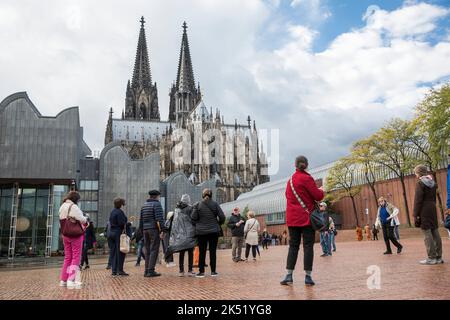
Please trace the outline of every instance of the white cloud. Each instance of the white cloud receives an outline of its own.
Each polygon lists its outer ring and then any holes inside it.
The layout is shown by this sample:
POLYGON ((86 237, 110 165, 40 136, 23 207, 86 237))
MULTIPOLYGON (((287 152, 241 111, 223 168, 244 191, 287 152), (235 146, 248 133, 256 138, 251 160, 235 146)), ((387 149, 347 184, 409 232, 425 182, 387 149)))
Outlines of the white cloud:
POLYGON ((254 77, 258 90, 276 96, 274 109, 283 111, 278 121, 291 130, 281 132, 282 140, 287 142, 283 153, 293 156, 297 153, 311 154, 316 163, 330 161, 348 152, 348 147, 354 140, 368 135, 393 116, 410 117, 415 104, 422 98, 429 88, 430 84, 450 76, 450 43, 444 39, 434 45, 426 41, 426 36, 436 28, 437 21, 449 15, 449 10, 436 6, 421 3, 406 5, 390 13, 373 7, 368 9, 365 26, 340 35, 322 52, 310 52, 315 32, 303 26, 289 26, 286 31, 290 36, 295 35, 290 42, 275 50, 259 55, 258 59, 253 60, 250 70, 254 77), (302 141, 301 136, 309 137, 302 141))
MULTIPOLYGON (((66 107, 78 105, 88 144, 94 149, 102 148, 108 109, 113 106, 117 117, 123 108, 126 82, 131 77, 141 15, 145 15, 147 39, 149 47, 153 81, 157 81, 161 116, 165 119, 168 113, 168 89, 176 74, 183 20, 187 20, 190 45, 196 81, 200 81, 207 106, 220 107, 227 121, 233 123, 236 117, 243 123, 249 113, 260 128, 281 128, 281 177, 290 173, 293 158, 300 152, 309 156, 312 166, 335 159, 348 152, 349 143, 371 133, 392 116, 410 116, 412 107, 426 92, 428 85, 450 75, 450 43, 448 37, 434 44, 427 42, 427 36, 436 31, 437 20, 449 17, 448 9, 421 3, 409 3, 391 12, 375 8, 366 12, 366 26, 338 35, 323 52, 313 52, 312 47, 319 34, 308 24, 296 25, 279 22, 276 29, 283 41, 276 48, 270 50, 258 43, 261 33, 267 32, 278 5, 279 1, 193 0, 187 6, 184 0, 158 2, 136 1, 131 5, 122 1, 24 1, 19 4, 12 0, 0 2, 0 43, 9 44, 0 51, 1 81, 0 100, 13 92, 26 90, 43 115, 54 115, 66 107)), ((323 2, 303 0, 294 5, 297 11, 308 3, 322 9, 327 7, 323 2)))

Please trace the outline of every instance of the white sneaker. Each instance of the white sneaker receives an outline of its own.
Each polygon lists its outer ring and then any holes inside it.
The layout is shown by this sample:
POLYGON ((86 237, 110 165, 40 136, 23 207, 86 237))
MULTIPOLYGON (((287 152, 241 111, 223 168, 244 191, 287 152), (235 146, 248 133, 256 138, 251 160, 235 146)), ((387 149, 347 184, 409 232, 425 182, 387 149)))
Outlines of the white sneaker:
POLYGON ((178 276, 180 277, 184 277, 184 272, 179 272, 178 276))
POLYGON ((444 262, 444 261, 441 257, 440 259, 436 259, 436 264, 443 264, 444 262))
POLYGON ((436 259, 431 259, 427 258, 427 259, 420 261, 419 263, 423 265, 433 265, 437 264, 437 263, 436 259))
POLYGON ((169 262, 171 263, 167 263, 166 266, 166 267, 171 268, 169 267, 174 267, 177 265, 173 262, 169 262))
POLYGON ((66 281, 62 281, 62 279, 59 284, 60 287, 66 287, 67 286, 67 282, 66 281))
POLYGON ((80 289, 82 285, 82 282, 78 281, 69 281, 71 280, 67 281, 67 288, 70 289, 80 289))

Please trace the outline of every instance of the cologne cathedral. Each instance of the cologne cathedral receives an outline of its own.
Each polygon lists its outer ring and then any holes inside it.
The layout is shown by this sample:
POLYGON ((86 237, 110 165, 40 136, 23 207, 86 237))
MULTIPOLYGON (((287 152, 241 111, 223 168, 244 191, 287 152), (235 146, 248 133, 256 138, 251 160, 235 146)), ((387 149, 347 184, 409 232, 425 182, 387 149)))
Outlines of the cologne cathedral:
POLYGON ((267 172, 267 161, 258 134, 255 121, 248 116, 244 124, 238 124, 237 120, 232 124, 226 124, 219 109, 207 108, 203 102, 200 85, 195 83, 188 39, 186 21, 182 25, 183 30, 176 78, 169 91, 169 113, 167 121, 161 120, 158 102, 158 91, 156 83, 152 81, 143 17, 142 16, 132 79, 127 82, 124 108, 120 118, 113 118, 113 109, 110 110, 105 136, 105 145, 114 142, 120 142, 131 158, 135 160, 143 159, 157 150, 160 154, 160 176, 161 182, 174 173, 180 171, 195 185, 211 179, 216 180, 217 192, 216 198, 221 203, 235 200, 242 193, 252 190, 255 185, 270 181, 267 172), (180 143, 180 130, 189 137, 180 143), (185 161, 175 161, 176 155, 181 155, 185 161), (207 131, 215 134, 205 135, 207 131))

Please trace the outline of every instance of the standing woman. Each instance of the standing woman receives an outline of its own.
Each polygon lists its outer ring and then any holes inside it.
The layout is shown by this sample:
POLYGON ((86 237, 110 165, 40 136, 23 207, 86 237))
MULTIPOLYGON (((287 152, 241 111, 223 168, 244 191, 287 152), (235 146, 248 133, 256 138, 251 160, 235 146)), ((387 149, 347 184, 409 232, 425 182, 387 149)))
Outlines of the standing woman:
POLYGON ((424 239, 428 257, 427 259, 420 261, 420 264, 431 265, 445 263, 442 259, 442 243, 438 228, 438 223, 436 205, 436 184, 431 175, 428 175, 427 168, 423 165, 419 165, 415 167, 414 172, 418 180, 416 184, 414 203, 414 212, 415 226, 421 228, 426 239, 424 239))
POLYGON ((221 230, 221 226, 225 221, 225 216, 219 204, 212 199, 212 191, 209 189, 203 189, 202 196, 203 200, 193 206, 191 217, 195 224, 195 233, 197 237, 199 249, 199 273, 195 276, 200 278, 204 277, 205 267, 205 263, 207 247, 209 246, 210 258, 211 276, 218 276, 216 269, 216 253, 219 235, 221 230))
MULTIPOLYGON (((61 271, 60 280, 60 286, 67 286, 68 288, 79 287, 82 283, 75 278, 76 274, 79 269, 81 255, 84 236, 82 233, 79 237, 69 237, 62 235, 64 247, 64 263, 61 271)), ((87 221, 87 219, 83 214, 77 204, 80 199, 79 193, 75 191, 71 191, 65 197, 59 211, 59 217, 60 221, 65 219, 72 218, 84 225, 87 221)))
POLYGON ((295 160, 296 171, 287 183, 285 194, 287 202, 286 211, 286 223, 288 227, 289 235, 289 249, 286 266, 287 272, 286 277, 279 283, 282 285, 288 285, 293 283, 293 273, 297 260, 301 239, 303 238, 304 259, 305 281, 305 285, 314 285, 311 275, 313 266, 315 232, 310 223, 310 213, 314 210, 315 202, 323 199, 324 195, 323 189, 317 187, 313 178, 306 170, 308 166, 308 161, 306 157, 302 156, 298 156, 295 160), (307 210, 302 207, 305 206, 307 210))
POLYGON ((124 229, 128 229, 127 224, 128 219, 122 209, 125 204, 125 200, 121 198, 116 198, 114 201, 114 208, 111 213, 109 218, 110 226, 110 230, 109 241, 111 245, 110 250, 112 250, 111 256, 112 268, 112 276, 128 276, 128 273, 124 272, 123 268, 125 259, 125 253, 120 252, 120 237, 124 230, 124 229))
POLYGON ((249 255, 250 249, 251 248, 252 250, 253 260, 256 261, 256 253, 258 245, 258 234, 260 230, 260 226, 258 221, 255 217, 255 213, 253 211, 249 211, 247 214, 248 219, 247 220, 244 227, 244 232, 246 245, 245 260, 247 261, 249 255))

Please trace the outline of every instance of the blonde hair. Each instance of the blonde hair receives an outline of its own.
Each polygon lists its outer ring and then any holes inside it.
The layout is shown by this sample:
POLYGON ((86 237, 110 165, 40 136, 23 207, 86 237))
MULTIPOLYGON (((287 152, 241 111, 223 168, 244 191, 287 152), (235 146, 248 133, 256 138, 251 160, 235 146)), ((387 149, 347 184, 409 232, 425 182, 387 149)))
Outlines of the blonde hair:
POLYGON ((255 218, 255 212, 253 211, 248 211, 247 216, 251 218, 255 218))

